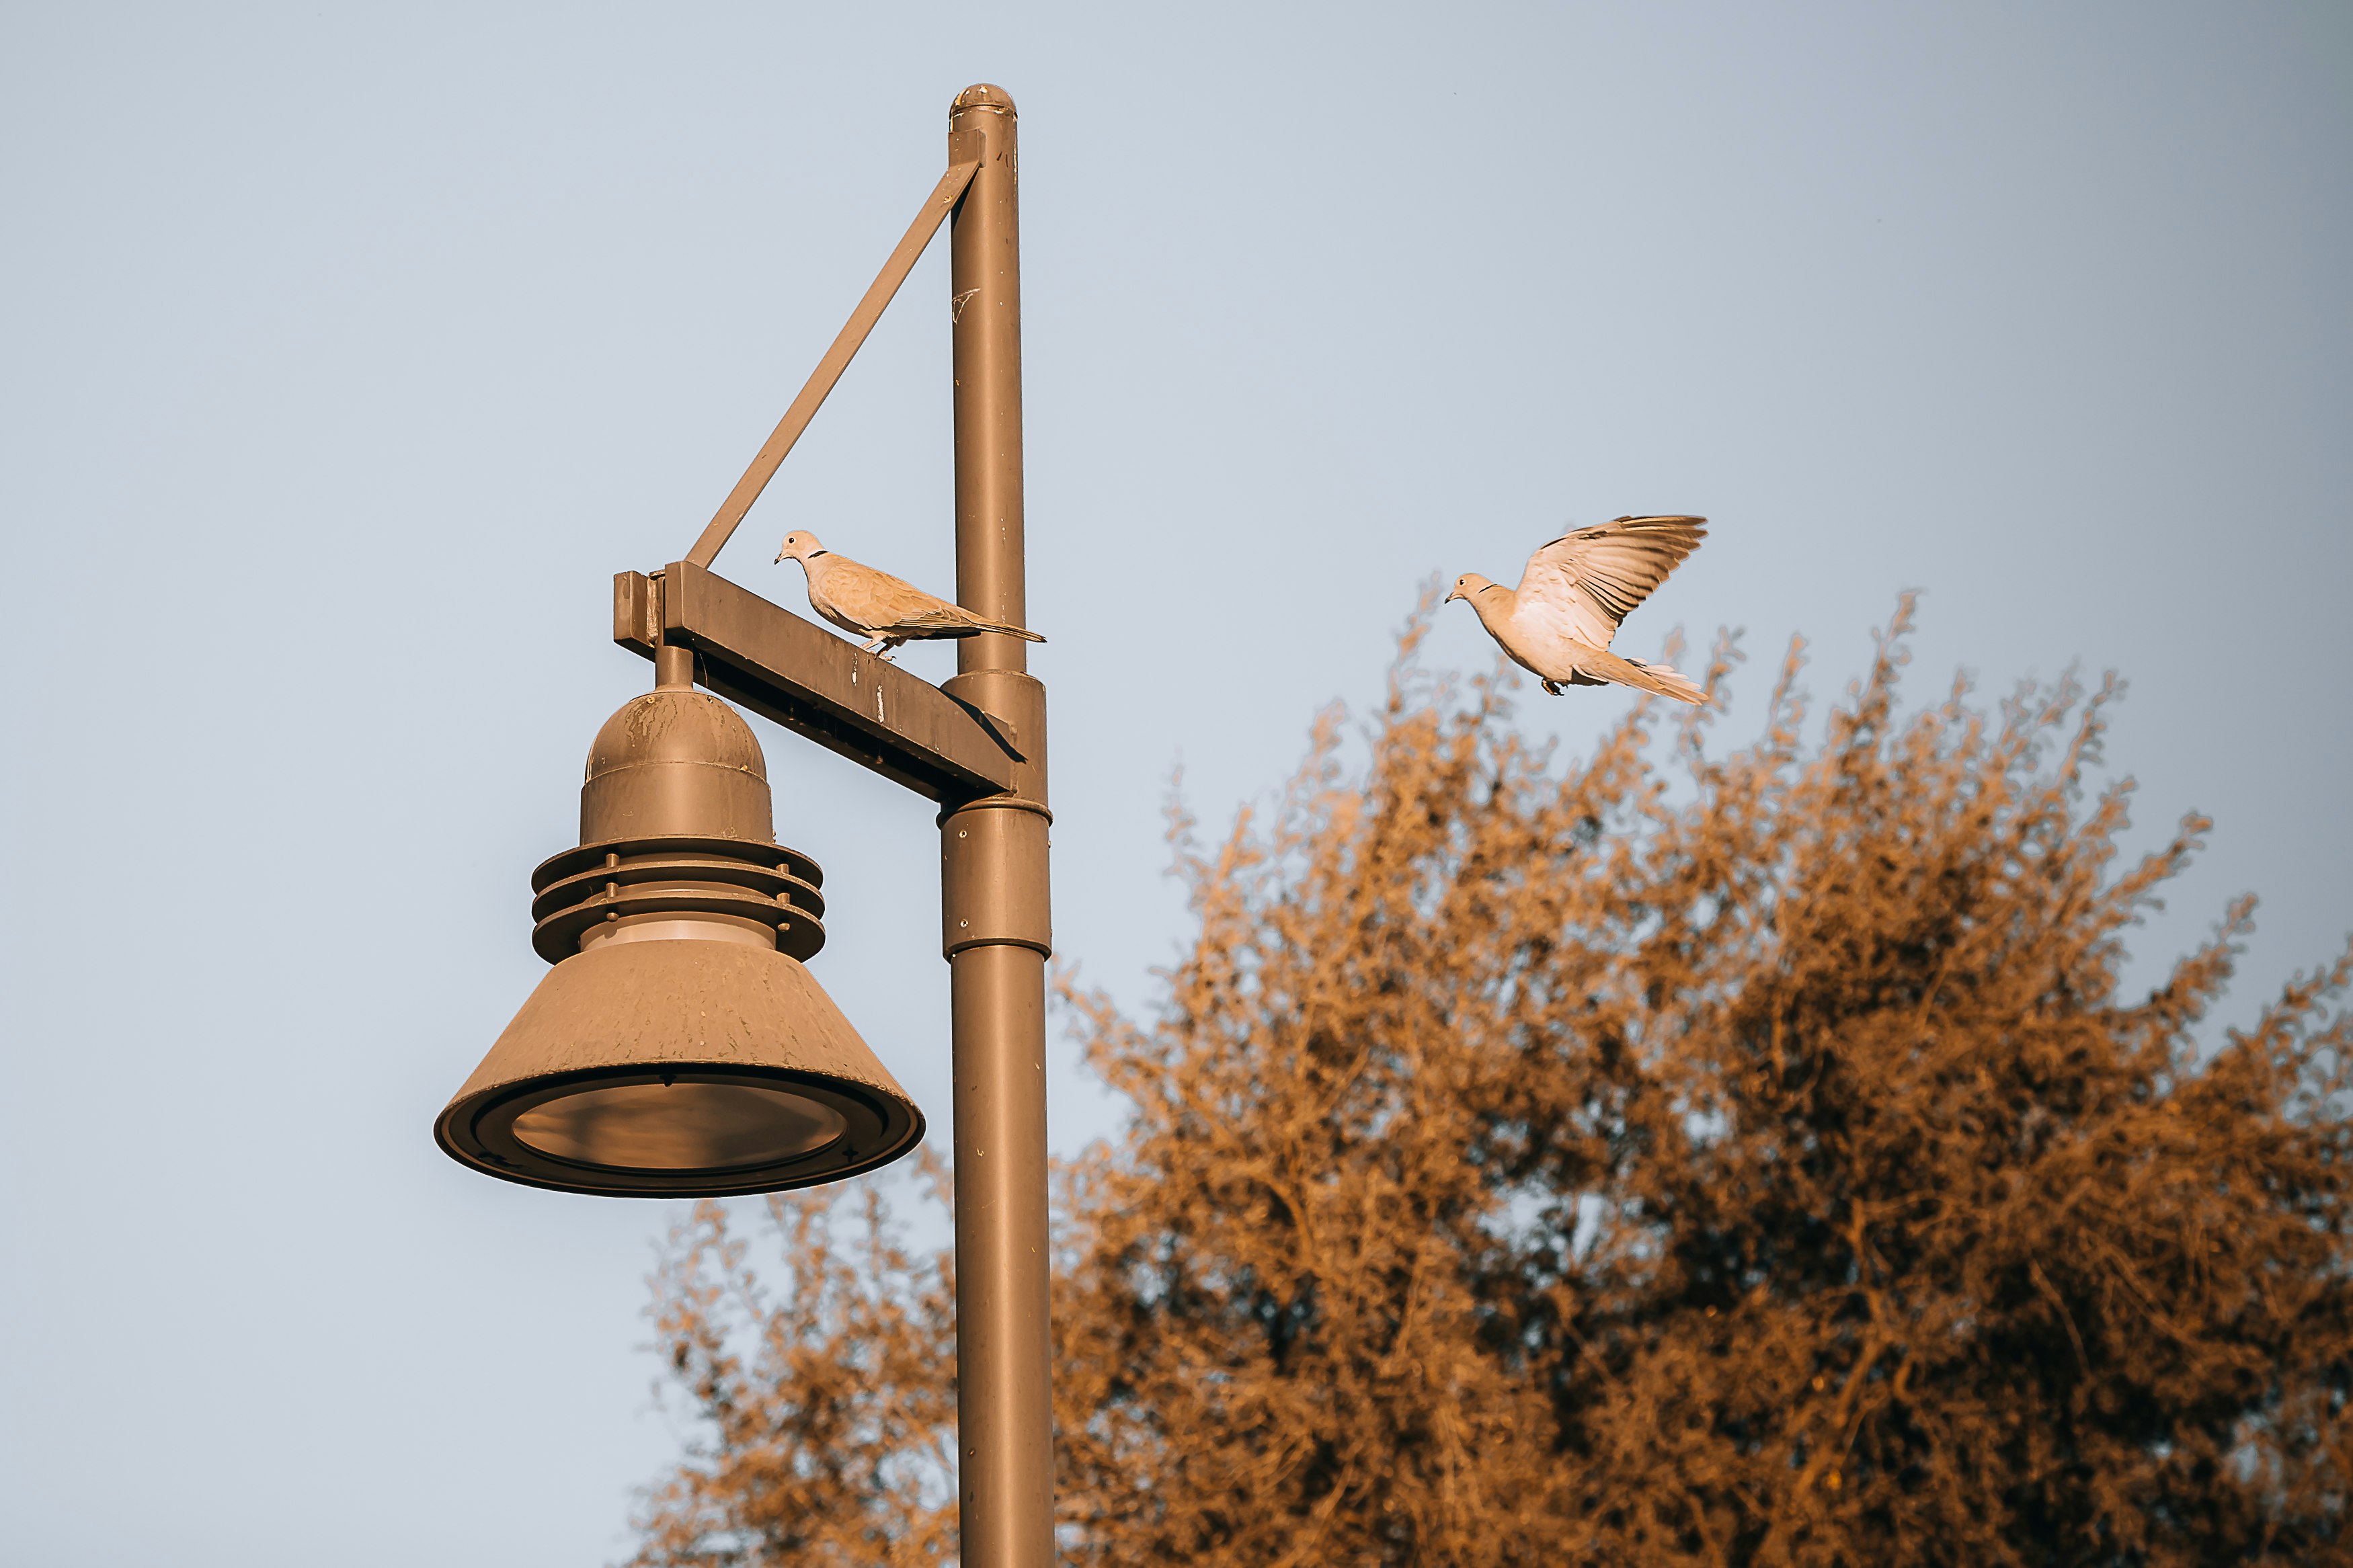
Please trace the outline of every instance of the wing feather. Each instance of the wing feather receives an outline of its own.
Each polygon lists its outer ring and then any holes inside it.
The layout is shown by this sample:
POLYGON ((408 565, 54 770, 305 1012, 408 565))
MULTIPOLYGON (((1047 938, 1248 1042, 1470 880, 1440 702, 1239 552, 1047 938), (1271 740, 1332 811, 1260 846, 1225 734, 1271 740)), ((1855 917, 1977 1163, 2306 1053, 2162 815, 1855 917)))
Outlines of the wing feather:
POLYGON ((1577 639, 1606 650, 1618 626, 1705 538, 1704 517, 1673 516, 1624 516, 1604 524, 1573 531, 1543 546, 1531 555, 1516 593, 1522 606, 1538 606, 1543 620, 1564 627, 1577 639))
POLYGON ((823 592, 845 614, 877 631, 901 626, 923 624, 927 618, 953 612, 953 606, 893 575, 837 554, 825 578, 823 592))

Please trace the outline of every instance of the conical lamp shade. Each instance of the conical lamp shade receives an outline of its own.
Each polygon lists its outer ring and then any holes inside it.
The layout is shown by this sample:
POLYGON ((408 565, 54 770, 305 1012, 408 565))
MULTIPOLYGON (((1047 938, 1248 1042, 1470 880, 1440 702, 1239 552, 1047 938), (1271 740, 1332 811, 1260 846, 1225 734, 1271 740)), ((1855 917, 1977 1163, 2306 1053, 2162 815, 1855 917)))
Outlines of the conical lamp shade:
POLYGON ((924 1130, 920 1111, 800 963, 767 946, 708 939, 603 941, 554 965, 436 1122, 436 1138, 448 1154, 488 1173, 531 1185, 611 1195, 700 1196, 773 1191, 834 1181, 881 1165, 914 1146, 924 1130))

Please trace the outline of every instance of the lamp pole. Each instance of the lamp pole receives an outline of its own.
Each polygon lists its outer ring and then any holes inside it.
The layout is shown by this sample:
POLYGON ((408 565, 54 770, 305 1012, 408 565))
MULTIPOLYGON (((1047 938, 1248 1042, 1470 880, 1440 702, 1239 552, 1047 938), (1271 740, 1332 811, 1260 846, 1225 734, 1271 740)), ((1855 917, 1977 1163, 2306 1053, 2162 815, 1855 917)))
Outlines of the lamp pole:
POLYGON ((760 747, 732 701, 940 804, 944 953, 950 965, 955 1145, 959 1511, 965 1568, 1051 1568, 1053 1540, 1043 969, 1050 952, 1045 696, 1018 637, 987 632, 960 642, 957 674, 937 688, 715 574, 712 565, 945 219, 950 228, 957 590, 961 604, 1001 623, 1026 625, 1016 109, 1002 89, 978 84, 951 106, 948 166, 818 367, 690 552, 657 573, 622 572, 614 579, 614 640, 655 661, 658 685, 610 719, 593 747, 582 795, 582 841, 534 872, 534 947, 554 967, 434 1124, 437 1142, 456 1160, 501 1179, 575 1193, 680 1197, 776 1191, 839 1180, 899 1158, 922 1137, 923 1115, 801 963, 823 946, 821 873, 807 857, 774 842, 770 796, 760 747))
MULTIPOLYGON (((948 803, 941 815, 944 945, 952 971, 961 1559, 970 1568, 1046 1568, 1053 1561, 1044 966, 1050 951, 1044 686, 1026 670, 1026 643, 1008 635, 986 634, 962 640, 948 694, 1010 722, 1021 754, 1010 791, 948 803)), ((965 606, 1008 624, 1026 626, 1016 107, 1002 89, 983 84, 959 94, 950 113, 949 163, 978 164, 950 221, 957 598, 965 606)))

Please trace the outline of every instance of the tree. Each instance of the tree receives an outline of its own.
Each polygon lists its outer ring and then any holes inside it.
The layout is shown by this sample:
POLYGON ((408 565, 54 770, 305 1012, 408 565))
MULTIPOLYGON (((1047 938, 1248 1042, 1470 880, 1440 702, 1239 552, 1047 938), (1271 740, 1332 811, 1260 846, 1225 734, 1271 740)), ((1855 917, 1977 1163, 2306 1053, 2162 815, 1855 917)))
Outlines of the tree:
MULTIPOLYGON (((1561 769, 1512 729, 1502 685, 1427 678, 1406 654, 1353 773, 1333 714, 1277 816, 1203 849, 1178 826, 1199 931, 1148 1023, 1068 988, 1097 1068, 1134 1107, 1127 1133, 1065 1173, 1057 1289, 1058 1418, 1067 1555, 1105 1564, 2052 1563, 2098 1564, 2315 1561, 2343 1546, 2353 1452, 2353 1284, 2348 1284, 2345 960, 2307 978, 2202 1058, 2193 1030, 2228 980, 2249 901, 2147 996, 2119 995, 2124 934, 2198 847, 2202 818, 2134 867, 2117 866, 2129 784, 2090 791, 2113 682, 2088 696, 2070 679, 1978 711, 1966 686, 1906 719, 1894 707, 1910 604, 1810 747, 1793 646, 1757 743, 1718 757, 1703 713, 1662 734, 1640 706, 1585 759, 1561 769)), ((944 1259, 917 1268, 887 1248, 736 1322, 769 1348, 748 1373, 712 1304, 755 1273, 714 1206, 678 1238, 659 1290, 672 1363, 712 1436, 649 1505, 642 1563, 942 1562, 954 1554, 937 1440, 954 1403, 944 1259), (871 1412, 840 1451, 818 1405, 871 1412)), ((829 1200, 777 1204, 807 1259, 829 1200)))
MULTIPOLYGON (((849 1563, 899 1568, 954 1558, 954 1290, 951 1257, 913 1254, 893 1233, 879 1190, 864 1182, 765 1200, 781 1252, 781 1290, 765 1289, 720 1205, 704 1202, 673 1233, 655 1279, 656 1321, 667 1368, 710 1435, 706 1447, 649 1497, 638 1561, 650 1563, 849 1563)), ((943 1204, 944 1167, 918 1155, 943 1204)))

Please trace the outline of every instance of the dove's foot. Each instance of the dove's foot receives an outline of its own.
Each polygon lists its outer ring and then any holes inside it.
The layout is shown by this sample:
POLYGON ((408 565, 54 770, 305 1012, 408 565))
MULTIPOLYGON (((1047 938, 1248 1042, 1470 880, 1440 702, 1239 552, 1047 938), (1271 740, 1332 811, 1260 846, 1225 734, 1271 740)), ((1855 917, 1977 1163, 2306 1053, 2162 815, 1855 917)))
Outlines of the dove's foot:
POLYGON ((1540 684, 1543 690, 1548 695, 1557 696, 1562 694, 1563 688, 1552 679, 1540 678, 1540 684))

